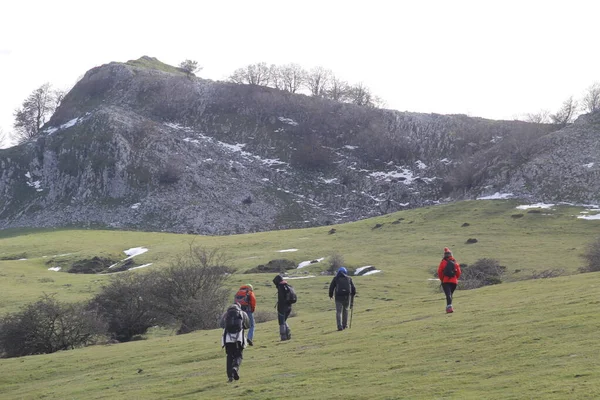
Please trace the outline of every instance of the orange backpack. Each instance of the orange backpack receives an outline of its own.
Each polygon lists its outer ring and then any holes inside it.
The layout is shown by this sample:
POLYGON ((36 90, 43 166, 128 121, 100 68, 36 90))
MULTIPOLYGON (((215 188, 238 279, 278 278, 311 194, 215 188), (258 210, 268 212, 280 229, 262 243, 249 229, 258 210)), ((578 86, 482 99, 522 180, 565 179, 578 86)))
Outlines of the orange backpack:
POLYGON ((242 288, 244 289, 239 289, 234 298, 234 301, 239 304, 242 310, 245 311, 249 311, 250 309, 250 300, 249 289, 247 288, 242 288))

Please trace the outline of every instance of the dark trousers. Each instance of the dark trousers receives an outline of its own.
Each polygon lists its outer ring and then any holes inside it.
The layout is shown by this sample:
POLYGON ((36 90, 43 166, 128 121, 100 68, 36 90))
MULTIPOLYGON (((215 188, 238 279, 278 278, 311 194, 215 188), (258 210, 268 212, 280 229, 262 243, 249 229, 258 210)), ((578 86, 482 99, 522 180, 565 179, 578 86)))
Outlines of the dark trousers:
POLYGON ((292 309, 291 305, 280 306, 278 305, 277 309, 278 315, 278 319, 280 331, 280 336, 281 340, 287 340, 291 339, 291 331, 287 321, 288 318, 291 313, 292 309))
POLYGON ((233 378, 233 373, 234 369, 239 370, 243 357, 243 349, 242 345, 238 342, 234 343, 226 343, 225 348, 227 356, 227 375, 229 378, 233 378))
POLYGON ((452 304, 453 293, 458 285, 456 283, 452 283, 446 282, 448 283, 442 283, 442 287, 446 297, 447 306, 452 304))

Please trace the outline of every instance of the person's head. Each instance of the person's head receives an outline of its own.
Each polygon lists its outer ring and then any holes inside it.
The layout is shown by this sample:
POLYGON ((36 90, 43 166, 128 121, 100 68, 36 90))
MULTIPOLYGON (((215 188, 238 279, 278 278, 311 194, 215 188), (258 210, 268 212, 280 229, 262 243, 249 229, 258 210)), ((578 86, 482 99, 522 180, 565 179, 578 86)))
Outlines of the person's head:
POLYGON ((229 309, 236 308, 234 309, 241 310, 241 306, 236 302, 234 303, 230 306, 227 308, 229 309))
POLYGON ((273 282, 276 286, 283 280, 283 277, 279 274, 274 277, 273 282))
POLYGON ((347 269, 343 266, 338 269, 337 274, 340 274, 347 275, 347 269))
POLYGON ((448 247, 445 247, 444 250, 444 258, 452 257, 452 253, 448 247))
POLYGON ((245 287, 249 289, 251 291, 253 291, 253 287, 252 285, 248 283, 249 284, 247 284, 242 287, 245 287))

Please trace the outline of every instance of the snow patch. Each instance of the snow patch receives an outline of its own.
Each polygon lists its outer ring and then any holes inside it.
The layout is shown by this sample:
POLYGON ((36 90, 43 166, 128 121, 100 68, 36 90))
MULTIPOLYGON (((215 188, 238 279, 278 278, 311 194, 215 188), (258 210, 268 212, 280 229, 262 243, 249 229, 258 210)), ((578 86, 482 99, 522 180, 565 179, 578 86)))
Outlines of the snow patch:
POLYGON ((577 217, 578 219, 591 220, 600 220, 600 214, 596 214, 594 215, 581 215, 577 217))
POLYGON ((353 150, 358 149, 358 146, 346 145, 343 147, 350 150, 353 150))
POLYGON ((138 269, 140 268, 144 268, 152 265, 154 263, 149 263, 147 264, 146 264, 139 266, 128 269, 129 271, 132 270, 138 269))
POLYGON ((393 179, 404 178, 402 183, 408 184, 412 182, 414 178, 412 172, 406 169, 401 170, 403 171, 399 171, 381 172, 383 171, 372 172, 368 175, 379 180, 391 181, 393 179))
POLYGON ((555 206, 554 204, 536 203, 537 204, 525 205, 521 205, 516 207, 517 209, 524 210, 528 209, 537 208, 548 209, 555 206))
POLYGON ((363 266, 365 267, 361 267, 357 268, 354 272, 354 275, 359 275, 361 271, 362 271, 368 268, 370 268, 373 266, 363 266))
POLYGON ((278 250, 277 252, 283 253, 284 252, 294 252, 299 250, 297 249, 286 249, 282 250, 278 250))
POLYGON ((297 268, 300 269, 309 265, 321 262, 322 261, 326 258, 324 257, 313 260, 304 261, 299 263, 297 268))
POLYGON ((584 164, 583 166, 588 168, 592 168, 593 167, 595 163, 594 162, 590 162, 592 163, 584 164))
POLYGON ((414 163, 416 163, 417 168, 422 170, 427 168, 427 165, 422 162, 423 161, 418 160, 414 163))
POLYGON ((28 171, 25 175, 26 179, 27 177, 27 183, 26 181, 27 186, 35 188, 37 192, 39 192, 43 191, 43 188, 41 188, 41 181, 37 180, 38 181, 33 181, 31 173, 28 171))
POLYGON ((514 195, 511 193, 501 193, 497 192, 492 195, 477 197, 477 200, 484 200, 503 199, 507 199, 512 197, 514 195))
POLYGON ((374 270, 367 272, 362 275, 363 276, 371 275, 374 274, 382 272, 381 270, 374 270))
POLYGON ((284 279, 288 280, 301 279, 313 278, 316 276, 314 275, 306 275, 308 276, 291 277, 287 277, 284 279))
POLYGON ((136 203, 134 204, 129 208, 134 209, 138 209, 141 204, 142 203, 136 203))
POLYGON ((50 271, 54 271, 56 272, 61 270, 61 267, 52 267, 47 269, 50 271))
POLYGON ((282 117, 278 117, 278 120, 285 124, 287 124, 293 126, 298 126, 299 124, 297 122, 290 118, 282 117))

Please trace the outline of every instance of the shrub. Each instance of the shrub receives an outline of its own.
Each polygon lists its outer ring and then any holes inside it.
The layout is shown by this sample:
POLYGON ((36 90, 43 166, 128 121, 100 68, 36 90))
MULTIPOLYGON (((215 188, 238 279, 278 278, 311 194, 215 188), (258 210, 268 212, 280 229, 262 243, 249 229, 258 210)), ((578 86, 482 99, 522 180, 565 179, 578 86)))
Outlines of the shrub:
POLYGON ((255 323, 261 323, 270 321, 275 320, 277 320, 277 313, 278 312, 274 311, 256 310, 258 311, 255 311, 253 315, 254 315, 255 323))
POLYGON ((106 258, 94 256, 93 258, 89 259, 85 259, 74 262, 68 272, 73 273, 94 274, 102 272, 115 263, 113 260, 106 258))
POLYGON ((224 284, 230 270, 226 265, 227 259, 226 255, 218 249, 209 251, 203 248, 190 246, 188 255, 178 257, 168 268, 152 272, 157 276, 153 281, 151 292, 157 309, 172 319, 179 327, 177 333, 181 334, 200 329, 210 329, 217 328, 221 311, 227 304, 229 297, 229 293, 224 284))
POLYGON ((600 271, 600 236, 597 239, 588 245, 586 250, 582 257, 586 260, 587 264, 583 267, 579 268, 579 271, 583 273, 588 272, 595 272, 600 271))
POLYGON ((36 302, 26 306, 19 312, 5 316, 0 321, 0 352, 5 357, 14 357, 37 354, 45 354, 91 344, 104 335, 106 327, 97 316, 95 312, 86 309, 80 305, 60 303, 51 296, 45 295, 36 302))
POLYGON ((506 270, 506 267, 500 265, 497 260, 486 258, 477 260, 473 265, 461 264, 461 271, 460 284, 458 288, 466 290, 502 283, 502 278, 506 270))
POLYGON ((552 278, 560 276, 564 274, 564 269, 559 268, 557 269, 549 269, 538 272, 539 271, 534 271, 531 276, 531 279, 541 279, 552 278))
POLYGON ((328 272, 335 274, 335 273, 338 269, 344 265, 344 259, 342 255, 336 252, 335 252, 330 255, 329 260, 329 265, 328 272))
POLYGON ((154 276, 149 273, 140 273, 128 272, 113 276, 109 284, 103 288, 101 292, 93 298, 89 305, 89 309, 94 310, 106 321, 108 332, 112 338, 121 342, 130 341, 134 336, 144 334, 151 327, 163 320, 161 313, 156 309, 150 294, 154 276))
POLYGON ((287 271, 287 270, 296 268, 296 264, 294 261, 286 259, 276 259, 268 262, 266 265, 262 264, 245 272, 246 273, 279 273, 287 271))
POLYGON ((182 172, 181 168, 174 164, 170 163, 163 167, 158 176, 158 180, 160 184, 174 184, 178 182, 181 178, 183 172, 182 172))

